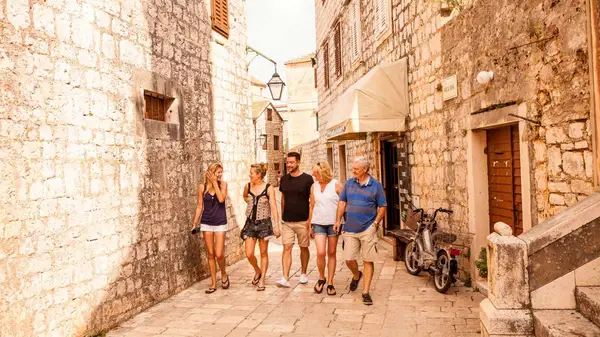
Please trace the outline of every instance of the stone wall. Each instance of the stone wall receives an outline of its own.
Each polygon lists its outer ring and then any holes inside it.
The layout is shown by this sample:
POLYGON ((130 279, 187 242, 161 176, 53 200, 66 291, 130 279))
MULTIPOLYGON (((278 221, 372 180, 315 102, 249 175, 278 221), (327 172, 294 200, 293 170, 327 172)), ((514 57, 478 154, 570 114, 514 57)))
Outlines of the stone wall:
MULTIPOLYGON (((591 128, 589 98, 589 77, 587 49, 585 1, 530 1, 523 3, 505 0, 493 3, 480 3, 454 20, 442 30, 442 67, 438 78, 458 74, 459 97, 441 105, 441 93, 434 94, 438 112, 420 119, 424 122, 414 128, 415 146, 414 151, 425 149, 417 145, 440 141, 451 149, 451 159, 458 172, 466 162, 466 140, 461 134, 466 127, 465 123, 472 112, 495 104, 516 101, 526 104, 528 118, 541 122, 540 126, 528 123, 526 140, 530 148, 530 166, 532 170, 533 224, 540 222, 582 199, 593 191, 591 128), (487 88, 475 82, 476 73, 484 69, 495 71, 495 78, 487 88), (437 135, 430 133, 432 129, 441 130, 437 135), (448 138, 447 144, 440 138, 448 138)), ((425 154, 440 156, 444 149, 429 149, 424 150, 425 154)), ((415 166, 423 166, 424 153, 419 160, 415 157, 415 166)))
MULTIPOLYGON (((455 10, 450 16, 442 17, 439 2, 420 0, 392 0, 393 32, 387 39, 376 40, 373 33, 373 1, 361 1, 361 31, 362 49, 360 61, 355 65, 350 64, 348 9, 341 0, 316 3, 319 110, 321 131, 327 130, 327 116, 337 98, 349 87, 376 65, 407 57, 409 66, 409 109, 407 137, 408 162, 410 167, 410 187, 407 191, 419 206, 425 208, 449 207, 454 210, 454 215, 440 222, 460 236, 457 244, 469 248, 476 230, 469 217, 469 180, 474 178, 468 176, 469 124, 471 112, 514 100, 526 107, 526 117, 540 121, 541 125, 527 124, 521 140, 529 151, 528 163, 531 168, 531 209, 533 225, 559 212, 592 192, 591 126, 589 116, 588 70, 585 19, 585 2, 581 0, 520 2, 509 0, 493 2, 475 2, 472 7, 459 14, 455 10), (342 22, 342 76, 336 79, 333 73, 334 64, 332 24, 338 19, 342 22), (456 73, 458 80, 458 98, 444 102, 438 87, 443 79, 456 73), (330 88, 325 88, 322 43, 329 41, 330 88), (475 76, 482 70, 494 70, 495 78, 487 88, 476 83, 475 76)), ((339 174, 339 145, 345 144, 348 164, 355 155, 364 154, 378 162, 378 135, 369 135, 366 141, 333 142, 336 175, 339 174)), ((326 159, 326 140, 322 132, 318 147, 309 147, 321 161, 326 159)), ((458 262, 468 272, 471 261, 458 262)))
POLYGON ((231 32, 229 40, 211 32, 208 3, 197 1, 49 1, 37 3, 14 0, 1 0, 0 5, 0 159, 1 194, 0 217, 0 324, 4 336, 79 336, 104 330, 185 288, 206 275, 208 269, 201 237, 189 235, 197 197, 197 187, 208 164, 220 160, 225 168, 225 179, 230 182, 228 209, 230 230, 226 244, 227 261, 232 263, 242 256, 238 225, 243 217, 241 193, 251 155, 248 92, 249 83, 244 60, 246 39, 244 0, 230 0, 231 32), (174 96, 179 107, 169 119, 172 124, 144 119, 143 89, 174 96))

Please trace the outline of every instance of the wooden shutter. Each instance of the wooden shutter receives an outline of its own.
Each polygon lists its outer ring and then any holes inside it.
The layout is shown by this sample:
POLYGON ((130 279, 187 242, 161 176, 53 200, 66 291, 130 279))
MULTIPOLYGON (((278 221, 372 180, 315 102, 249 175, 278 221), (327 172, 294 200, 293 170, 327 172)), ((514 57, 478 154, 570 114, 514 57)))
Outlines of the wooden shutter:
POLYGON ((329 88, 329 52, 328 43, 326 43, 323 47, 323 53, 324 73, 324 86, 326 89, 329 88))
POLYGON ((375 16, 376 20, 375 25, 375 31, 376 37, 378 37, 389 28, 390 20, 390 10, 391 12, 390 4, 390 0, 375 0, 375 16))
POLYGON ((314 67, 314 88, 317 88, 318 86, 318 84, 317 67, 314 67))
POLYGON ((360 0, 354 0, 352 7, 349 12, 350 30, 350 53, 351 63, 353 63, 360 57, 361 51, 361 19, 360 4, 360 0))
POLYGON ((229 36, 229 19, 228 4, 228 0, 211 0, 211 12, 212 28, 216 31, 228 38, 229 36))
POLYGON ((340 77, 342 73, 342 68, 341 45, 341 33, 340 22, 338 21, 339 22, 335 25, 334 32, 334 52, 335 70, 335 74, 336 78, 340 77))

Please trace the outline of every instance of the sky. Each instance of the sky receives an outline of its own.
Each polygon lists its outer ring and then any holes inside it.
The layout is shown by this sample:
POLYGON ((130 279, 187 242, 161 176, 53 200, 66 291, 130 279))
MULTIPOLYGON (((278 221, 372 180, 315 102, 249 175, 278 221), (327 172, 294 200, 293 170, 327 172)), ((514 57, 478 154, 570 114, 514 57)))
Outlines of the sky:
MULTIPOLYGON (((315 19, 314 0, 246 0, 248 44, 278 63, 277 71, 285 82, 286 79, 284 62, 314 52, 315 48, 315 19)), ((266 83, 273 74, 274 68, 272 63, 258 56, 251 62, 249 70, 250 74, 266 83)), ((255 55, 251 53, 248 59, 255 55)))

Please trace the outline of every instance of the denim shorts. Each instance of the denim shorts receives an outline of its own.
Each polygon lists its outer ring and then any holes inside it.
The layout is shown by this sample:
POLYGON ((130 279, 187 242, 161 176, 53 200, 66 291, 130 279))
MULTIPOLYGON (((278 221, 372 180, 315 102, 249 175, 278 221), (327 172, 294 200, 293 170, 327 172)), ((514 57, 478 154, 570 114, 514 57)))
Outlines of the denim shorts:
POLYGON ((312 224, 312 231, 314 235, 320 235, 335 236, 339 235, 334 231, 334 226, 332 225, 326 225, 312 224))

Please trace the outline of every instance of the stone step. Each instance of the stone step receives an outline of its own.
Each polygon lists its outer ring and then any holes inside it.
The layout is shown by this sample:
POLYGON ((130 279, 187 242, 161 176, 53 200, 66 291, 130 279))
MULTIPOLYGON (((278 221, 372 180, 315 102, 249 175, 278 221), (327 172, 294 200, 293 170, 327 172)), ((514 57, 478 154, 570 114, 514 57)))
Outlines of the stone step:
POLYGON ((595 324, 600 327, 600 287, 576 287, 576 295, 577 305, 580 313, 589 320, 595 324))
POLYGON ((537 311, 534 311, 534 321, 535 337, 600 337, 600 328, 587 319, 577 311, 573 310, 541 310, 537 311))

